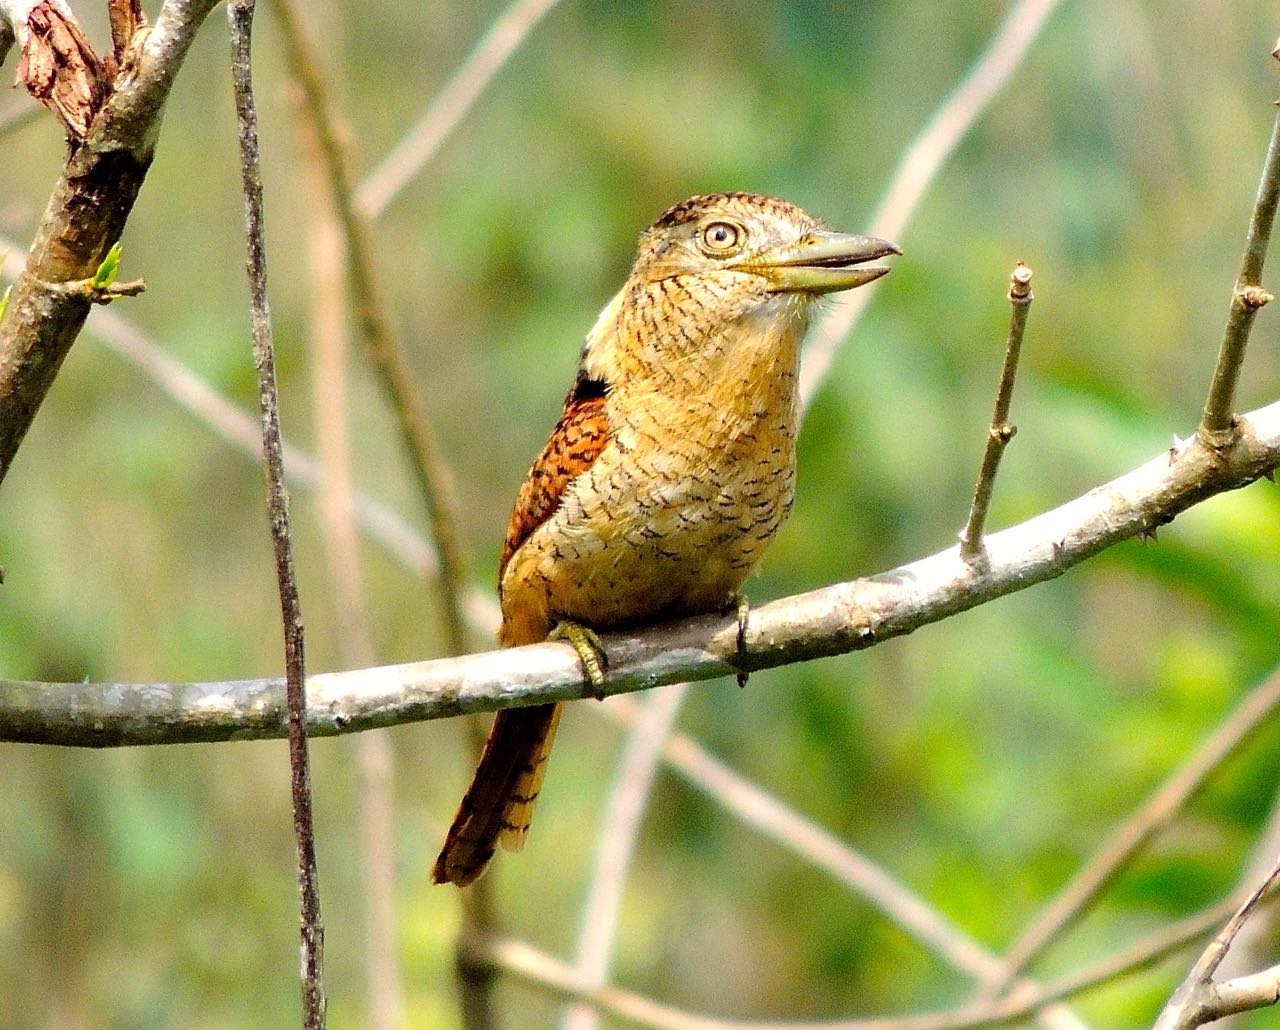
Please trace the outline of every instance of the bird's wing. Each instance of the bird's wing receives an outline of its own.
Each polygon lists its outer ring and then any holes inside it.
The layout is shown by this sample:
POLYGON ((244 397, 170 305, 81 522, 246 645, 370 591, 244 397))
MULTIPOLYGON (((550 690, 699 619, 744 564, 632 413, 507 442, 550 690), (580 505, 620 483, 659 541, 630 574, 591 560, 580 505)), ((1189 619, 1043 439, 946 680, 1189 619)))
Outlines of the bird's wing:
MULTIPOLYGON (((481 874, 499 843, 509 851, 522 848, 562 709, 559 703, 498 711, 472 782, 461 803, 432 874, 435 883, 452 882, 463 887, 481 874)), ((581 373, 549 440, 520 489, 504 544, 499 575, 523 542, 558 509, 568 485, 591 466, 609 441, 604 384, 581 373)), ((499 634, 505 646, 536 642, 538 638, 499 634)))
POLYGON ((565 402, 564 410, 544 449, 532 466, 519 492, 505 539, 499 569, 499 580, 509 560, 525 540, 556 511, 562 502, 565 490, 574 479, 589 469, 608 443, 610 437, 603 382, 581 375, 565 402))

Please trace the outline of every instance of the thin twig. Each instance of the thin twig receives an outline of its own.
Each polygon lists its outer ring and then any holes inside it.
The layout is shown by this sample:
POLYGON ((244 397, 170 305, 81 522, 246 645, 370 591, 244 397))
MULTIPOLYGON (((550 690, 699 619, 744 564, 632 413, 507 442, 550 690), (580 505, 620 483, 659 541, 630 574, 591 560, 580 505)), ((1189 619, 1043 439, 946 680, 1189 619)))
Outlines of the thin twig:
POLYGON ((1261 276, 1273 223, 1280 198, 1280 112, 1274 123, 1237 277, 1223 339, 1211 382, 1198 435, 1206 446, 1217 447, 1230 442, 1235 394, 1253 321, 1259 309, 1273 298, 1261 285, 1261 276))
POLYGON ((1011 317, 993 417, 990 426, 970 513, 965 527, 960 536, 960 554, 967 561, 977 561, 983 554, 983 534, 999 464, 1005 448, 1016 433, 1017 427, 1008 421, 1020 352, 1030 307, 1034 298, 1031 288, 1032 270, 1020 261, 1011 275, 1008 297, 1011 305, 1011 317))
POLYGON ((1280 862, 1276 862, 1268 875, 1241 905, 1201 955, 1160 1014, 1152 1030, 1190 1030, 1228 1015, 1276 1004, 1280 999, 1280 966, 1222 984, 1215 983, 1213 977, 1241 928, 1263 898, 1280 879, 1280 862))
POLYGON ((355 191, 355 207, 365 218, 376 219, 415 176, 428 164, 494 78, 540 20, 555 4, 557 0, 514 0, 490 26, 471 52, 451 75, 401 141, 376 166, 355 191))
MULTIPOLYGON (((871 221, 870 234, 901 243, 908 224, 938 172, 966 136, 993 98, 1002 90, 1023 61, 1030 48, 1058 4, 1058 0, 1021 0, 1012 6, 978 59, 908 146, 871 221)), ((842 295, 808 337, 799 382, 801 403, 806 409, 822 383, 839 346, 873 296, 873 290, 860 289, 842 295)))
MULTIPOLYGON (((325 473, 319 493, 321 523, 339 660, 344 668, 368 667, 376 661, 354 512, 348 408, 348 348, 344 286, 346 274, 342 233, 330 204, 317 203, 307 221, 309 268, 309 321, 310 365, 317 455, 325 473)), ((365 1024, 375 1030, 398 1030, 406 1021, 398 952, 394 827, 394 757, 385 731, 358 735, 352 745, 358 791, 355 818, 359 826, 366 934, 362 947, 368 979, 369 1006, 365 1024)), ((306 122, 299 125, 309 196, 326 197, 327 185, 319 165, 318 145, 306 122)))
POLYGON ((413 377, 403 347, 382 298, 367 224, 355 209, 352 199, 355 179, 345 141, 348 135, 330 96, 316 49, 306 30, 296 0, 275 0, 274 6, 282 24, 285 48, 292 70, 303 89, 307 111, 314 124, 338 212, 346 236, 352 286, 360 327, 372 362, 390 402, 425 503, 439 557, 440 607, 449 654, 461 654, 467 650, 467 631, 463 612, 464 566, 459 539, 452 478, 413 377))
MULTIPOLYGON (((675 684, 651 693, 642 715, 635 719, 615 771, 614 780, 603 809, 604 815, 597 837, 597 854, 583 909, 583 921, 578 939, 576 963, 578 977, 586 985, 600 987, 607 982, 621 899, 642 818, 676 717, 688 692, 688 684, 675 684)), ((599 1023, 593 1008, 577 1005, 567 1012, 563 1024, 566 1030, 592 1030, 599 1023)))
MULTIPOLYGON (((683 734, 673 734, 665 744, 665 757, 673 770, 699 791, 705 793, 736 818, 828 874, 866 900, 900 928, 954 968, 977 978, 987 978, 1002 968, 1002 962, 892 876, 842 840, 715 758, 694 740, 683 734)), ((641 719, 640 710, 633 700, 620 698, 606 706, 590 706, 600 716, 633 725, 641 719)))
POLYGON ((990 997, 1004 990, 1012 978, 1025 969, 1075 920, 1086 910, 1150 840, 1169 823, 1207 779, 1280 708, 1280 669, 1252 690, 1207 739, 1117 829, 1011 946, 1005 957, 1007 968, 1003 976, 987 984, 981 996, 990 997))
POLYGON ((263 234, 263 202, 257 119, 252 93, 251 49, 254 0, 233 0, 228 6, 232 59, 232 74, 237 114, 246 219, 247 269, 250 287, 253 348, 263 420, 263 443, 270 521, 282 613, 285 649, 287 719, 295 841, 297 850, 301 934, 303 1025, 309 1030, 324 1026, 323 947, 324 934, 319 903, 306 724, 305 662, 302 618, 292 555, 287 492, 284 484, 278 403, 263 234))

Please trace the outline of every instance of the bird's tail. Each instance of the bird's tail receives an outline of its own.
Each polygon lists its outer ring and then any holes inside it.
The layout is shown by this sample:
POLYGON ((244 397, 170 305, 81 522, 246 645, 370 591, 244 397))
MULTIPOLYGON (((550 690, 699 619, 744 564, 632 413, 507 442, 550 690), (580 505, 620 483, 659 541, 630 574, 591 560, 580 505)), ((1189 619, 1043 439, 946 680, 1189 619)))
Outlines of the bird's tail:
POLYGON ((502 710, 496 715, 471 784, 463 798, 431 875, 435 883, 451 882, 462 888, 482 874, 498 843, 506 850, 518 850, 523 846, 561 714, 560 703, 502 710))

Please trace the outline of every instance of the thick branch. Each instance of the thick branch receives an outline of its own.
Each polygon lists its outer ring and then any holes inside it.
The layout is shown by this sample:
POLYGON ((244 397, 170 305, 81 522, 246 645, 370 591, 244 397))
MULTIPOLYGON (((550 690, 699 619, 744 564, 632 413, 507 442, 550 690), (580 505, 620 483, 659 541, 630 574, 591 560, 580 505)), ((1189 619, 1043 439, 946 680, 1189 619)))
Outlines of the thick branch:
MULTIPOLYGON (((746 655, 736 653, 737 619, 710 616, 603 639, 610 659, 606 693, 629 692, 685 679, 704 680, 745 668, 751 671, 861 649, 1058 575, 1107 548, 1172 520, 1177 514, 1215 494, 1246 485, 1280 465, 1280 401, 1241 418, 1239 439, 1223 451, 1207 448, 1193 440, 1055 510, 987 538, 988 565, 979 571, 962 561, 956 547, 889 572, 776 601, 753 611, 746 655)), ((82 746, 105 746, 281 737, 285 723, 279 679, 202 684, 47 684, 0 681, 0 739, 82 746)), ((309 733, 327 735, 498 708, 580 698, 586 695, 577 656, 567 644, 551 643, 458 658, 315 676, 309 682, 309 733)))
POLYGON ((16 283, 0 326, 0 478, 1 482, 90 309, 90 299, 76 292, 59 291, 56 284, 91 278, 111 246, 119 239, 149 166, 158 134, 161 109, 196 30, 217 0, 168 0, 151 31, 131 50, 106 102, 81 141, 77 142, 50 200, 23 273, 16 283))

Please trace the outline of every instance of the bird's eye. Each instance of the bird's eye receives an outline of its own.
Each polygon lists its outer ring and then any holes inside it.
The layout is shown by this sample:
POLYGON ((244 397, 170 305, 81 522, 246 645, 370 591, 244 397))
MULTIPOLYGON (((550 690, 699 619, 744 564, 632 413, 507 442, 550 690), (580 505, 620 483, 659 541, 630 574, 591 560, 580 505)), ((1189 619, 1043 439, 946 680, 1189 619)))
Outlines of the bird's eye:
POLYGON ((712 256, 725 257, 740 250, 745 233, 741 226, 727 221, 713 221, 703 227, 700 234, 700 241, 704 250, 712 256))

